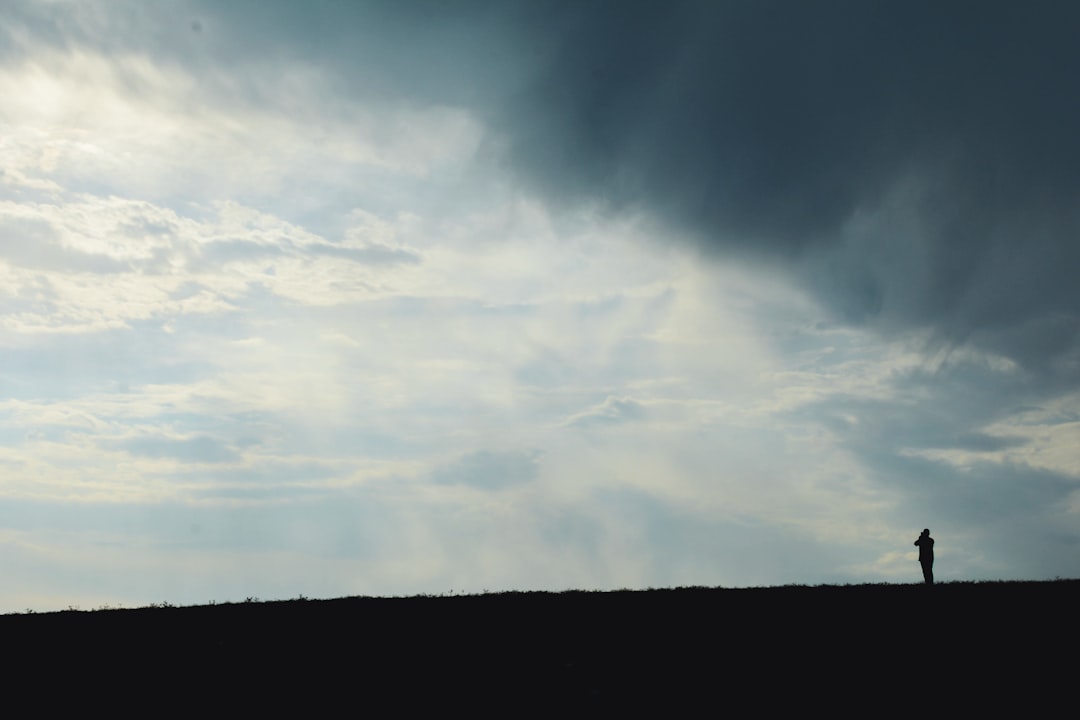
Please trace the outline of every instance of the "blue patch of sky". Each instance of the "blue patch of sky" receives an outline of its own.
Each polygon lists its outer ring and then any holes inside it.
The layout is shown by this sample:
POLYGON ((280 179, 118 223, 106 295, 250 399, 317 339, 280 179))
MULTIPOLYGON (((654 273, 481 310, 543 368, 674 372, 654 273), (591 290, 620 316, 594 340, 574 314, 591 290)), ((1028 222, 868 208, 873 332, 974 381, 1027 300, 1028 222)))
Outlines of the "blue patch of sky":
POLYGON ((104 330, 92 333, 44 335, 38 337, 31 347, 8 347, 4 350, 6 393, 8 397, 33 398, 42 400, 71 398, 97 392, 124 392, 132 387, 144 384, 179 384, 191 382, 206 374, 211 365, 184 358, 179 350, 175 336, 165 332, 154 322, 138 322, 127 328, 104 330))
POLYGON ((198 436, 190 438, 175 439, 156 436, 151 437, 139 437, 116 441, 105 441, 103 445, 123 450, 135 456, 154 458, 170 458, 185 462, 202 463, 227 463, 239 461, 240 455, 225 443, 208 436, 198 436))
POLYGON ((437 469, 432 475, 433 481, 440 484, 465 485, 488 490, 495 490, 527 483, 535 480, 539 474, 539 464, 541 453, 536 450, 503 452, 479 451, 466 454, 450 465, 437 469))
MULTIPOLYGON (((253 489, 250 493, 210 494, 207 499, 253 500, 258 502, 237 505, 233 503, 158 503, 152 504, 72 503, 11 499, 0 504, 0 527, 23 532, 53 534, 59 538, 78 537, 81 544, 135 545, 148 550, 189 547, 208 547, 223 550, 249 549, 258 551, 297 548, 313 551, 323 549, 327 537, 363 534, 362 520, 366 514, 362 503, 345 493, 296 492, 289 503, 275 503, 273 495, 253 489)), ((335 541, 332 545, 339 547, 349 544, 335 541)))
MULTIPOLYGON (((317 461, 285 462, 276 457, 252 459, 252 465, 218 470, 197 468, 179 469, 168 474, 170 478, 183 481, 205 481, 220 484, 223 489, 239 489, 243 486, 262 486, 268 488, 278 487, 284 492, 302 488, 305 482, 317 482, 335 477, 351 468, 348 462, 317 461)), ((309 489, 304 492, 322 492, 322 490, 309 489)))
POLYGON ((735 517, 722 517, 666 502, 658 497, 636 489, 621 488, 600 490, 594 495, 592 507, 598 508, 614 519, 614 526, 630 528, 637 537, 637 547, 648 567, 647 575, 655 586, 672 586, 689 584, 722 585, 725 578, 742 578, 742 584, 755 584, 773 578, 784 578, 788 582, 837 582, 858 580, 839 568, 865 558, 860 549, 814 539, 796 530, 735 517))

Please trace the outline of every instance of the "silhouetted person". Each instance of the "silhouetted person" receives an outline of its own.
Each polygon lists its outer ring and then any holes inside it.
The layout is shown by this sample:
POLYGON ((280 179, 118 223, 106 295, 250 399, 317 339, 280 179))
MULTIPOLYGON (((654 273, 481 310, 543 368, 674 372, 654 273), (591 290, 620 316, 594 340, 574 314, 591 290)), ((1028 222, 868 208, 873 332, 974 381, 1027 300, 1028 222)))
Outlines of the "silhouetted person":
POLYGON ((933 584, 934 540, 930 536, 928 529, 924 529, 914 544, 919 547, 919 561, 921 565, 924 578, 925 584, 933 584))

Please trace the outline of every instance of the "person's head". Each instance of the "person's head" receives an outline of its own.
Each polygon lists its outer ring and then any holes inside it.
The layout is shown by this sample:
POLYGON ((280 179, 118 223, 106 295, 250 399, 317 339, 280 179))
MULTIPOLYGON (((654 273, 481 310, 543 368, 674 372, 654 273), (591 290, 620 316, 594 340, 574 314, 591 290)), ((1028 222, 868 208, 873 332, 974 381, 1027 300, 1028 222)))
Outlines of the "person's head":
POLYGON ((924 536, 928 536, 930 532, 929 529, 925 529, 922 531, 922 535, 924 536))

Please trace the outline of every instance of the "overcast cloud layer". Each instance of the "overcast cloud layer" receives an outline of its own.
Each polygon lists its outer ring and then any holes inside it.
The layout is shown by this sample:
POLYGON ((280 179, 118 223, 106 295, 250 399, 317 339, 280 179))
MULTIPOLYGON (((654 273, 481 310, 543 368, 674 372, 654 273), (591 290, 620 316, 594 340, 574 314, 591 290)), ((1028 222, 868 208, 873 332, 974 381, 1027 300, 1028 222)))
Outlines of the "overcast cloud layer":
POLYGON ((940 579, 1052 578, 1080 575, 1080 374, 1078 250, 1080 13, 1067 3, 535 2, 30 2, 5 2, 0 41, 0 560, 6 575, 0 610, 424 592, 919 580, 912 542, 924 526, 934 531, 940 579))

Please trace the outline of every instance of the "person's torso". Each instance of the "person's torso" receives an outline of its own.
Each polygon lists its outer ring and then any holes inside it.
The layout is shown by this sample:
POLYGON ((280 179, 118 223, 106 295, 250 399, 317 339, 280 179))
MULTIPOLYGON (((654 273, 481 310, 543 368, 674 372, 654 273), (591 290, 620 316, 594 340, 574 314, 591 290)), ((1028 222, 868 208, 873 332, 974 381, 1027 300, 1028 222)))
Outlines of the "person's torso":
POLYGON ((918 544, 919 546, 919 557, 920 561, 925 560, 932 560, 934 556, 933 548, 934 540, 929 537, 919 538, 918 544))

